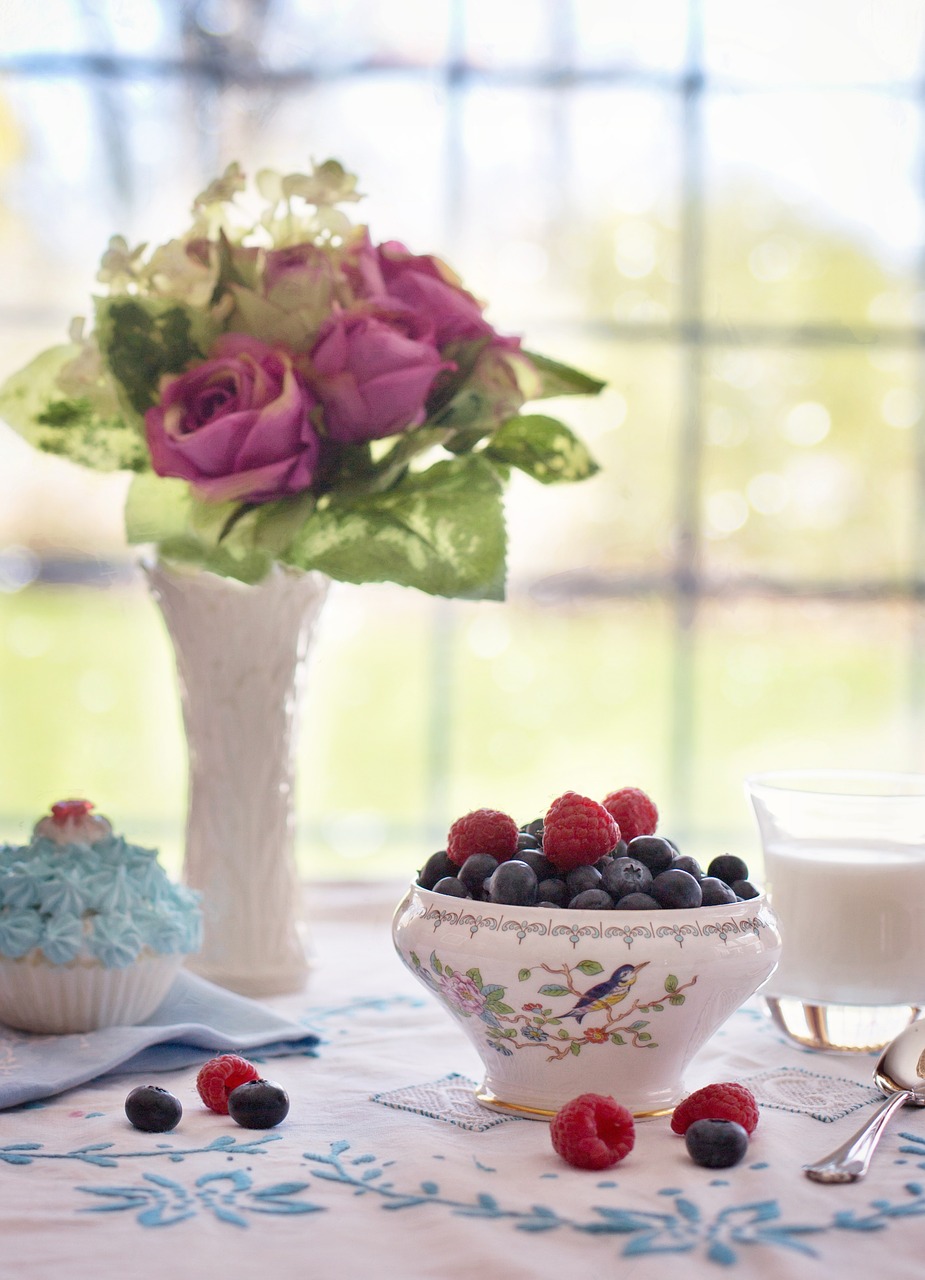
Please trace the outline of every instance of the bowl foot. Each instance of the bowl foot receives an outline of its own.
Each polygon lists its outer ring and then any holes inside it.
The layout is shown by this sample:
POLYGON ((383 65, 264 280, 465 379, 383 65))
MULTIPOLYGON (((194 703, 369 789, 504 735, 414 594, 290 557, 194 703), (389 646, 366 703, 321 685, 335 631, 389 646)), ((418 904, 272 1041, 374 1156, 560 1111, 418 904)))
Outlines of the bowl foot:
MULTIPOLYGON (((485 1108, 508 1115, 525 1119, 549 1122, 556 1116, 556 1109, 545 1109, 507 1101, 497 1096, 484 1083, 475 1090, 476 1100, 485 1108)), ((672 1105, 662 1108, 633 1111, 634 1119, 646 1119, 671 1115, 676 1108, 672 1105)))

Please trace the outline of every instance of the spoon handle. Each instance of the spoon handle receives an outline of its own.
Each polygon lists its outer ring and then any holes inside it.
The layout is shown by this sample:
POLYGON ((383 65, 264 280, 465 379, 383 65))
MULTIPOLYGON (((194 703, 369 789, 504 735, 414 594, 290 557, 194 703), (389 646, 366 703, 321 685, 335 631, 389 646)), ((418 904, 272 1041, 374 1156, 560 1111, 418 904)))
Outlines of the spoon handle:
POLYGON ((882 1103, 857 1133, 825 1159, 815 1164, 802 1166, 806 1176, 815 1181, 826 1183, 838 1183, 851 1182, 861 1179, 866 1173, 875 1150, 886 1127, 894 1112, 915 1096, 911 1090, 901 1090, 893 1094, 882 1103))

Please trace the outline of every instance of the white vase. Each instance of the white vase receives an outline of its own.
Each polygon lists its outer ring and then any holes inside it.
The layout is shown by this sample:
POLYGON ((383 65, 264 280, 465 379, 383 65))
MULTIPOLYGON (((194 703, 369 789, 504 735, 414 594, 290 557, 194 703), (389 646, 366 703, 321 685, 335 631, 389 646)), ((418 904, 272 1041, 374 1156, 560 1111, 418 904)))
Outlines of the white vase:
POLYGON ((186 963, 203 977, 247 996, 265 996, 298 991, 309 972, 295 858, 294 773, 301 690, 309 644, 330 583, 324 575, 275 570, 255 587, 206 572, 174 570, 155 564, 144 566, 149 585, 166 622, 175 653, 189 757, 189 787, 183 881, 203 894, 204 947, 186 963))

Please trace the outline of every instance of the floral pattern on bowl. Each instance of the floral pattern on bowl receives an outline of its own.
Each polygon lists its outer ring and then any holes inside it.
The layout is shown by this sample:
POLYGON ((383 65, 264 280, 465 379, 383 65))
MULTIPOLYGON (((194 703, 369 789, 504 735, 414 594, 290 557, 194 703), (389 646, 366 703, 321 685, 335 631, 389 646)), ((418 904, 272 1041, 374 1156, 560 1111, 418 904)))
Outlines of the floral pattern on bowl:
POLYGON ((393 924, 394 945, 407 967, 456 1019, 480 1055, 487 1074, 476 1096, 488 1106, 544 1119, 582 1091, 611 1094, 640 1116, 670 1111, 683 1092, 683 1072, 696 1051, 771 974, 780 956, 780 939, 775 917, 764 897, 727 906, 661 913, 557 911, 451 900, 413 885, 399 906, 393 924))

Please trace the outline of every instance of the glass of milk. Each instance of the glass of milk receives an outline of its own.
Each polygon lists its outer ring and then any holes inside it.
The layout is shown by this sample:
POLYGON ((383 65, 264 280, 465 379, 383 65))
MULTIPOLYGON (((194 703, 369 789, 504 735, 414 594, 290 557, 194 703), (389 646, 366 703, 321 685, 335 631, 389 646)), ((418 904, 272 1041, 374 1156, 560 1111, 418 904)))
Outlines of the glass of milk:
POLYGON ((756 815, 763 849, 766 888, 779 919, 783 945, 781 963, 762 992, 776 1022, 792 1040, 810 1048, 865 1052, 882 1047, 925 1007, 925 775, 831 770, 766 773, 748 777, 745 785, 756 815))

